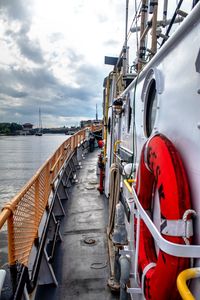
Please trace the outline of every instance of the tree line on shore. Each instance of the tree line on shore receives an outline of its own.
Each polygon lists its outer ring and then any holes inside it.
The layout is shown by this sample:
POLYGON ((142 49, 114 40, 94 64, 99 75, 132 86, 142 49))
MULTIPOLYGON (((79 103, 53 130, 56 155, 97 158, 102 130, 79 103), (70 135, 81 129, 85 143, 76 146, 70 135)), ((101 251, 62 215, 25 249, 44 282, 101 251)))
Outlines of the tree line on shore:
POLYGON ((0 134, 7 135, 12 135, 16 134, 16 132, 23 129, 22 125, 15 123, 0 123, 0 134))
MULTIPOLYGON (((4 122, 6 123, 0 123, 0 135, 18 135, 23 134, 23 127, 21 124, 13 123, 8 123, 4 122)), ((52 133, 57 134, 55 133, 70 134, 68 135, 73 134, 77 131, 81 129, 80 128, 78 125, 77 127, 75 126, 67 127, 63 126, 65 127, 55 128, 43 128, 43 133, 52 133)), ((37 130, 37 128, 33 128, 35 129, 30 129, 28 133, 26 134, 33 135, 34 135, 37 130)))

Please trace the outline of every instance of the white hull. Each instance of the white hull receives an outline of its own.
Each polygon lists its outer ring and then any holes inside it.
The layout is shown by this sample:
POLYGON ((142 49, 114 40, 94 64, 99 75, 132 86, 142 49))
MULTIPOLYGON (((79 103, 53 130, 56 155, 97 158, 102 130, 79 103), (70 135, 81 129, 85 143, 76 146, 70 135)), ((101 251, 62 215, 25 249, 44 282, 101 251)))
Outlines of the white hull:
MULTIPOLYGON (((113 127, 107 138, 107 159, 105 169, 106 178, 105 189, 105 193, 108 197, 110 158, 114 150, 114 144, 117 140, 121 141, 119 148, 134 154, 135 158, 134 162, 137 175, 137 170, 140 160, 142 148, 148 138, 156 133, 162 133, 171 140, 180 154, 187 173, 191 193, 192 207, 197 213, 194 224, 194 244, 200 245, 200 234, 199 230, 200 226, 200 202, 199 198, 200 192, 200 88, 200 19, 200 2, 190 15, 186 18, 178 29, 142 71, 139 75, 120 96, 123 100, 123 111, 121 115, 112 119, 112 107, 110 107, 108 116, 115 125, 113 127), (155 107, 156 117, 151 133, 147 135, 148 127, 146 123, 148 113, 147 102, 149 85, 152 79, 155 79, 157 103, 155 107), (129 122, 129 111, 127 98, 130 96, 131 111, 133 112, 135 108, 135 120, 132 112, 131 124, 129 122), (112 148, 110 146, 112 140, 112 148)), ((128 231, 129 244, 128 249, 135 253, 133 246, 134 235, 133 230, 133 222, 127 223, 126 227, 128 231)), ((196 299, 200 299, 199 288, 199 280, 193 280, 190 288, 196 299)), ((130 195, 123 184, 123 192, 128 202, 130 195)), ((131 273, 135 274, 135 261, 132 259, 131 273)), ((110 92, 109 107, 113 102, 114 92, 110 92)), ((195 258, 194 265, 200 267, 200 260, 195 258)), ((131 279, 131 287, 134 288, 137 284, 134 279, 131 279)), ((144 299, 142 295, 137 295, 138 299, 144 299)), ((155 217, 158 212, 155 212, 155 217)))

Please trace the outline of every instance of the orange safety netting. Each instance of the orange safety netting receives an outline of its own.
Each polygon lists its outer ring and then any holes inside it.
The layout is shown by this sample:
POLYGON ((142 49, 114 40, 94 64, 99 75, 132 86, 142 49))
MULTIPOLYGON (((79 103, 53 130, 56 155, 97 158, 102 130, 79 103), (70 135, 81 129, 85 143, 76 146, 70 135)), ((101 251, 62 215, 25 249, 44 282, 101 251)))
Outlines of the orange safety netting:
POLYGON ((10 264, 14 264, 17 262, 27 265, 28 264, 29 256, 36 237, 37 239, 39 225, 48 203, 49 196, 52 190, 52 186, 65 162, 73 151, 77 148, 77 146, 85 140, 86 132, 87 128, 78 132, 66 140, 56 151, 50 159, 45 162, 45 163, 38 171, 21 191, 8 203, 4 207, 0 215, 0 229, 7 220, 8 228, 8 259, 10 264))

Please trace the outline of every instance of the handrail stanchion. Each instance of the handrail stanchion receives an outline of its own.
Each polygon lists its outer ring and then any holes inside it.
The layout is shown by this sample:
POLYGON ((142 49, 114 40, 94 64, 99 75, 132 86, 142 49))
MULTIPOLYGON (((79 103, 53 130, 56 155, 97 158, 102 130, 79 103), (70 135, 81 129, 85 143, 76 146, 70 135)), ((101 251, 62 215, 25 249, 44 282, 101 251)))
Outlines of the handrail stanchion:
MULTIPOLYGON (((34 227, 37 228, 39 221, 39 179, 37 178, 35 182, 35 202, 34 200, 35 204, 35 214, 34 227)), ((36 230, 37 232, 37 229, 36 230)))
POLYGON ((11 214, 8 218, 7 222, 8 232, 8 261, 10 265, 14 265, 15 263, 15 256, 14 239, 14 235, 13 218, 13 214, 11 214))
POLYGON ((73 135, 72 140, 72 151, 74 151, 75 147, 75 135, 73 135))
POLYGON ((45 169, 45 189, 44 187, 45 191, 44 189, 45 202, 45 206, 46 208, 47 204, 49 196, 49 188, 51 180, 50 175, 50 163, 48 162, 45 169))

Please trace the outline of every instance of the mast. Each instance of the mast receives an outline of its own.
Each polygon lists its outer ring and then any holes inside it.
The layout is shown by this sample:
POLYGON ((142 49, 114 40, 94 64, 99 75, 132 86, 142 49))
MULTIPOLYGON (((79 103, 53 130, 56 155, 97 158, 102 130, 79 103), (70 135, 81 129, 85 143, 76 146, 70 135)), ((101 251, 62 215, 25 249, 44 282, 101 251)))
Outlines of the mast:
POLYGON ((97 103, 96 106, 96 121, 98 121, 98 116, 97 103))
POLYGON ((128 52, 127 54, 128 50, 127 42, 128 40, 127 41, 128 29, 128 12, 129 0, 126 0, 126 7, 125 24, 125 39, 123 49, 123 75, 126 75, 128 71, 128 52))
POLYGON ((152 37, 151 50, 151 54, 154 55, 156 54, 157 50, 157 31, 156 33, 157 27, 157 20, 158 6, 158 2, 159 1, 155 0, 150 2, 150 6, 152 6, 152 11, 153 15, 152 22, 152 37))
POLYGON ((138 71, 140 71, 143 65, 144 60, 145 56, 146 48, 146 39, 144 34, 147 20, 148 1, 149 0, 144 0, 142 1, 141 16, 140 34, 140 44, 138 62, 138 71))
POLYGON ((42 131, 42 121, 41 114, 41 110, 39 107, 39 131, 43 132, 42 131))
POLYGON ((42 136, 43 132, 42 134, 42 121, 41 114, 41 110, 39 107, 39 117, 38 130, 35 134, 35 135, 40 136, 42 136))

